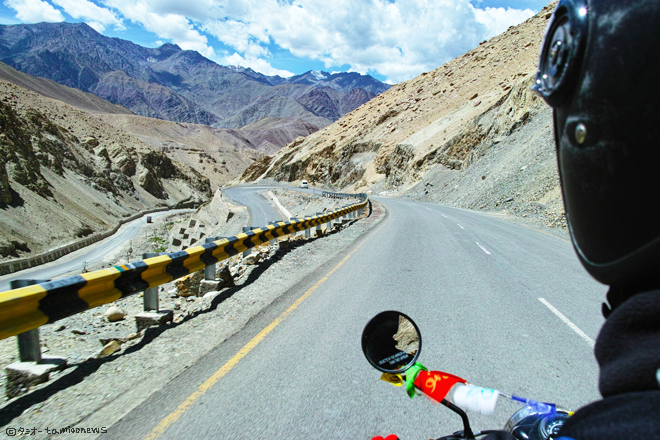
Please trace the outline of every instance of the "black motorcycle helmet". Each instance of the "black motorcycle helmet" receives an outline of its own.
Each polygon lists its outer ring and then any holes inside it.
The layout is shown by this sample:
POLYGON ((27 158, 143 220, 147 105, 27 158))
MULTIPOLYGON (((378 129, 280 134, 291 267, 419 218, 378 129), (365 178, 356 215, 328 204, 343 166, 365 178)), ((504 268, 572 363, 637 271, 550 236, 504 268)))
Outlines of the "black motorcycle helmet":
POLYGON ((546 32, 533 90, 552 107, 560 178, 571 238, 580 260, 589 273, 600 282, 610 285, 656 287, 660 285, 660 87, 660 0, 560 0, 546 32))

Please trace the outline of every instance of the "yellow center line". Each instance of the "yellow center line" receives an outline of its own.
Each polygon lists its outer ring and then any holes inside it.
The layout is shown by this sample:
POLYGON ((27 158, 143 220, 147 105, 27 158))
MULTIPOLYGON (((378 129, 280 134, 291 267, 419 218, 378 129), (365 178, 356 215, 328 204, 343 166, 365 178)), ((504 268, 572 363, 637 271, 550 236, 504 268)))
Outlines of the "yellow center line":
MULTIPOLYGON (((251 340, 233 357, 209 378, 174 411, 163 419, 143 440, 154 440, 161 436, 174 423, 203 395, 212 387, 234 367, 272 331, 278 325, 322 284, 352 256, 367 240, 361 243, 321 279, 309 289, 300 297, 285 311, 260 332, 251 340)), ((386 222, 375 231, 376 233, 389 222, 389 217, 386 222)))

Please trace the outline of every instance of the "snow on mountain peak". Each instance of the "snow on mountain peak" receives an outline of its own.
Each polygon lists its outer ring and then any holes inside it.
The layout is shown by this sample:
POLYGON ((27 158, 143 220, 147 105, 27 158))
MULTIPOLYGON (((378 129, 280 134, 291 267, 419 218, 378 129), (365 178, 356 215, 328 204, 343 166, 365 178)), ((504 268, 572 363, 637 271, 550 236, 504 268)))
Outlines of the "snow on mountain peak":
POLYGON ((319 71, 311 71, 312 76, 313 76, 318 80, 325 80, 327 77, 325 72, 319 71))

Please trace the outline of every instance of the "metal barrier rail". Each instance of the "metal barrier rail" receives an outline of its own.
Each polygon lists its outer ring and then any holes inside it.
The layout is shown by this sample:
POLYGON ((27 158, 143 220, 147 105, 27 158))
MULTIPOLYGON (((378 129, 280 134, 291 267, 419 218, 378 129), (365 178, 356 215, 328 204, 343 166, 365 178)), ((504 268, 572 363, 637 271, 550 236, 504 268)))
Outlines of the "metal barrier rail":
MULTIPOLYGON (((83 311, 109 303, 185 276, 233 256, 248 249, 278 238, 324 224, 355 211, 363 209, 369 204, 367 194, 337 194, 337 198, 356 197, 360 199, 358 203, 346 206, 323 215, 318 215, 285 222, 279 222, 250 231, 184 250, 136 262, 3 292, 0 293, 0 339, 18 335, 83 311)), ((326 195, 333 198, 333 192, 326 195)))

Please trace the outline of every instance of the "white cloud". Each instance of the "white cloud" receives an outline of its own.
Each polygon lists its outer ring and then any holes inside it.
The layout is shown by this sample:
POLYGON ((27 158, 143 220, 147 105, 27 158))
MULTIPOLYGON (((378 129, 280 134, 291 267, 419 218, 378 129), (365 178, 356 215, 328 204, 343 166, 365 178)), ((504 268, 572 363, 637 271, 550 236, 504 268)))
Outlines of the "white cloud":
POLYGON ((275 0, 228 0, 214 8, 214 15, 220 12, 221 20, 208 20, 204 26, 205 30, 247 58, 264 57, 270 52, 264 51, 270 43, 289 50, 294 56, 322 61, 327 66, 350 65, 353 71, 375 71, 385 76, 391 81, 401 81, 430 70, 476 46, 479 42, 505 30, 508 26, 519 23, 534 13, 530 10, 496 8, 476 9, 466 0, 397 0, 392 3, 387 0, 334 0, 330 8, 326 0, 296 0, 292 3, 275 0))
POLYGON ((215 58, 215 52, 213 48, 209 46, 207 37, 194 28, 194 24, 186 17, 179 14, 166 12, 156 13, 149 0, 107 0, 106 4, 118 10, 127 19, 140 24, 147 30, 158 35, 159 38, 163 38, 171 40, 185 50, 196 50, 206 57, 211 58, 215 58))
POLYGON ((246 24, 235 20, 222 20, 205 23, 204 30, 214 36, 225 44, 235 49, 249 58, 254 58, 262 56, 267 56, 271 53, 259 43, 268 43, 268 36, 260 29, 253 25, 246 24))
POLYGON ((114 25, 116 30, 125 30, 122 22, 113 12, 108 9, 100 7, 91 1, 85 0, 52 0, 52 2, 63 9, 67 14, 76 19, 83 19, 92 27, 99 32, 104 32, 106 25, 114 25))
POLYGON ((17 11, 16 17, 23 22, 31 23, 46 22, 59 22, 64 20, 64 16, 60 12, 47 2, 39 0, 5 0, 4 5, 17 11))
MULTIPOLYGON (((399 82, 431 70, 477 46, 481 42, 532 16, 534 11, 509 8, 476 8, 467 0, 335 0, 331 3, 324 0, 49 0, 75 18, 83 19, 99 31, 110 25, 120 30, 123 20, 135 23, 156 34, 159 40, 172 41, 184 49, 197 50, 205 56, 222 63, 234 62, 267 74, 291 74, 286 71, 275 69, 268 61, 273 52, 283 49, 300 58, 321 61, 328 68, 348 65, 353 72, 376 72, 386 77, 388 82, 399 82), (209 40, 212 36, 226 45, 216 53, 209 40), (227 47, 231 48, 230 55, 224 53, 227 47)), ((17 10, 19 19, 26 21, 62 21, 62 14, 43 0, 5 0, 7 5, 17 10)))
POLYGON ((248 67, 258 72, 268 76, 273 76, 278 75, 282 77, 289 77, 294 75, 293 73, 288 71, 274 68, 265 60, 258 58, 245 58, 235 52, 233 55, 227 57, 223 60, 221 60, 221 64, 230 65, 236 65, 244 67, 248 67))
POLYGON ((518 24, 533 16, 534 12, 530 9, 520 10, 508 8, 506 10, 502 7, 496 8, 488 7, 484 9, 473 8, 477 22, 484 24, 488 30, 488 34, 492 36, 500 34, 508 29, 509 26, 518 24))

